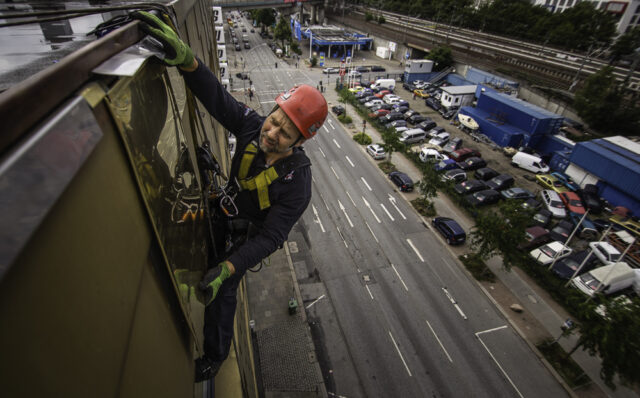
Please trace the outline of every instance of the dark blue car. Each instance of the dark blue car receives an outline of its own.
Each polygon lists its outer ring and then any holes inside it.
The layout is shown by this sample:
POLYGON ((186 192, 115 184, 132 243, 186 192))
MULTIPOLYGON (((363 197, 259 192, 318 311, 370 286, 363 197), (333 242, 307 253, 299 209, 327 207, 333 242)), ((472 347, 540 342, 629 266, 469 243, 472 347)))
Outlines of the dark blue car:
POLYGON ((437 171, 445 171, 460 168, 458 164, 455 160, 451 159, 445 159, 447 160, 443 160, 438 163, 434 165, 434 170, 437 171))
POLYGON ((446 242, 450 245, 457 245, 464 244, 466 240, 466 234, 463 228, 454 220, 450 218, 444 217, 437 217, 432 220, 432 224, 439 233, 445 238, 446 242))

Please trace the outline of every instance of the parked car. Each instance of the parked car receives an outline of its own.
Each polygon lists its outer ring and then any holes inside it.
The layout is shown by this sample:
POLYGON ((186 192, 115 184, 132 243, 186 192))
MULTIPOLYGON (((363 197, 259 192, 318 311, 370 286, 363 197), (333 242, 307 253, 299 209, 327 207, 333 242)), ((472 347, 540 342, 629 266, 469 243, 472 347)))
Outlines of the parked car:
POLYGON ((386 129, 387 128, 391 127, 392 128, 401 127, 405 127, 407 126, 407 122, 404 120, 395 120, 385 124, 386 129))
POLYGON ((378 104, 380 105, 375 105, 369 109, 373 110, 371 111, 377 111, 375 110, 382 109, 387 110, 391 112, 393 109, 391 105, 387 104, 378 104))
POLYGON ((420 123, 415 127, 420 128, 425 131, 428 131, 438 126, 437 125, 432 119, 428 118, 420 123))
POLYGON ((577 192, 581 199, 585 207, 590 210, 591 213, 596 214, 601 213, 603 209, 603 205, 601 200, 598 194, 598 189, 596 185, 590 184, 586 184, 583 189, 578 189, 577 192))
POLYGON ((368 154, 370 155, 375 159, 377 160, 386 158, 386 153, 384 149, 384 148, 379 145, 375 144, 370 144, 372 145, 368 145, 366 149, 368 154))
POLYGON ((533 223, 540 226, 545 227, 549 225, 552 219, 552 214, 549 210, 545 209, 540 209, 533 217, 533 223))
POLYGON ((495 190, 500 191, 512 187, 514 183, 514 179, 511 175, 507 174, 500 174, 487 182, 488 187, 495 190))
POLYGON ((453 219, 445 217, 437 217, 432 220, 432 224, 439 233, 445 238, 446 242, 450 245, 457 245, 464 244, 466 238, 466 234, 463 228, 453 219))
POLYGON ((589 247, 593 252, 593 253, 603 264, 608 265, 615 263, 622 260, 622 253, 609 242, 601 241, 596 242, 590 242, 589 247))
POLYGON ((578 184, 573 181, 569 176, 561 172, 552 172, 551 175, 559 181, 570 190, 572 191, 576 191, 580 188, 578 184))
POLYGON ((436 150, 431 148, 424 148, 420 151, 419 158, 422 162, 438 162, 442 160, 448 159, 448 156, 444 155, 440 153, 436 150))
POLYGON ((478 168, 474 173, 474 177, 481 180, 486 181, 487 181, 499 175, 499 173, 493 169, 488 167, 478 168))
POLYGON ((582 218, 585 215, 572 212, 569 212, 569 218, 573 225, 578 227, 578 236, 583 239, 592 240, 597 239, 598 235, 598 231, 594 223, 587 217, 582 218))
POLYGON ((454 110, 449 110, 443 113, 442 116, 444 119, 449 120, 455 116, 458 112, 458 110, 456 109, 454 110))
POLYGON ((470 205, 479 207, 496 203, 500 200, 500 194, 496 191, 491 189, 487 189, 468 195, 464 197, 465 199, 470 205))
POLYGON ((458 162, 460 168, 464 170, 475 170, 480 168, 486 166, 486 162, 484 159, 477 157, 471 157, 462 162, 458 162))
POLYGON ((440 101, 433 97, 432 97, 425 99, 425 104, 429 107, 437 111, 438 110, 442 107, 440 103, 440 101))
POLYGON ((448 141, 451 135, 447 132, 442 132, 437 135, 429 140, 429 144, 433 145, 444 146, 448 141))
POLYGON ((404 113, 409 110, 409 107, 405 105, 401 105, 402 102, 399 103, 394 105, 393 109, 397 112, 404 113))
POLYGON ((547 265, 551 264, 554 260, 558 260, 568 256, 572 253, 572 249, 564 244, 563 242, 557 241, 553 241, 538 248, 531 251, 530 256, 537 262, 542 265, 547 265))
POLYGON ((619 228, 623 228, 633 234, 639 237, 640 233, 640 221, 637 217, 629 216, 625 217, 615 214, 608 219, 613 223, 613 228, 615 229, 619 228))
POLYGON ((370 69, 367 67, 362 66, 358 66, 357 68, 356 66, 356 71, 360 72, 361 73, 365 72, 369 72, 370 69))
POLYGON ((378 98, 383 99, 386 95, 391 94, 393 92, 387 89, 384 89, 379 91, 375 94, 374 95, 378 98))
POLYGON ((348 76, 353 78, 354 77, 361 77, 362 75, 362 73, 361 73, 356 70, 351 70, 348 74, 348 76))
POLYGON ((415 89, 414 91, 413 89, 413 94, 417 97, 421 98, 425 98, 429 97, 429 94, 424 91, 425 90, 419 89, 415 89))
POLYGON ((476 150, 469 148, 461 148, 451 153, 451 158, 459 162, 463 161, 471 157, 481 157, 481 153, 476 150))
POLYGON ((522 204, 522 207, 525 209, 538 210, 542 205, 542 203, 534 198, 528 198, 530 199, 526 199, 522 204))
POLYGON ((364 106, 368 108, 370 108, 375 105, 382 104, 383 102, 381 99, 377 98, 365 103, 364 106))
POLYGON ((555 191, 549 190, 542 190, 540 193, 541 198, 544 205, 553 215, 553 217, 558 218, 565 218, 567 214, 565 208, 559 195, 555 191))
POLYGON ((244 80, 248 80, 249 78, 249 77, 248 73, 244 72, 237 72, 235 76, 240 79, 244 80))
POLYGON ((387 70, 384 67, 380 66, 372 66, 371 69, 372 72, 383 72, 387 70))
POLYGON ((405 120, 414 115, 419 115, 419 112, 416 110, 410 109, 403 114, 405 120))
POLYGON ((361 99, 369 96, 373 96, 373 93, 371 89, 369 89, 365 88, 365 89, 359 92, 354 95, 356 99, 361 99))
POLYGON ((448 159, 441 161, 434 165, 434 170, 437 171, 445 171, 455 169, 460 169, 458 163, 451 159, 448 159))
POLYGON ((382 104, 383 102, 373 95, 369 95, 359 99, 358 101, 363 104, 367 103, 374 100, 379 100, 378 104, 382 104))
POLYGON ((249 43, 248 42, 244 42, 244 47, 245 49, 249 49, 251 48, 249 43))
POLYGON ((432 138, 438 136, 438 134, 440 134, 446 132, 445 128, 440 126, 437 126, 429 130, 424 130, 427 131, 428 136, 432 138))
POLYGON ((552 272, 559 277, 566 280, 571 279, 575 274, 576 276, 590 271, 600 264, 595 256, 591 256, 581 268, 580 267, 589 254, 590 250, 582 250, 584 251, 575 252, 568 256, 556 262, 552 268, 552 272), (579 270, 579 273, 575 273, 579 270))
POLYGON ((609 220, 598 218, 599 219, 594 219, 593 222, 598 232, 600 232, 604 231, 612 225, 612 224, 609 220))
POLYGON ((419 114, 413 114, 415 115, 411 115, 409 118, 405 119, 410 123, 415 125, 418 124, 427 119, 427 117, 419 114))
POLYGON ((331 108, 332 112, 338 116, 339 116, 345 113, 345 109, 344 107, 340 105, 336 105, 331 108))
POLYGON ((527 250, 541 245, 551 241, 549 231, 541 226, 533 226, 525 229, 525 240, 518 245, 518 250, 527 250))
POLYGON ((458 137, 453 137, 441 148, 443 148, 443 152, 449 154, 460 149, 463 143, 462 139, 458 137))
POLYGON ((444 181, 452 181, 455 183, 460 183, 467 180, 467 175, 465 171, 461 169, 452 169, 454 170, 449 170, 444 173, 441 178, 444 181))
POLYGON ((356 94, 360 92, 365 91, 365 87, 359 86, 355 86, 348 89, 348 91, 352 93, 356 94))
POLYGON ((325 74, 328 74, 339 73, 339 69, 337 68, 324 68, 322 72, 325 74))
POLYGON ((534 197, 535 195, 526 189, 518 187, 514 187, 501 191, 501 195, 506 199, 519 199, 524 200, 529 199, 534 197))
POLYGON ((377 109, 368 115, 369 117, 374 118, 381 118, 385 116, 390 113, 390 111, 385 109, 377 109))
POLYGON ((574 192, 567 191, 567 192, 558 193, 563 203, 569 212, 573 212, 579 214, 584 214, 586 211, 578 195, 574 192))
POLYGON ((487 186, 484 181, 478 180, 469 180, 460 183, 454 186, 454 191, 458 194, 462 195, 465 194, 469 194, 483 190, 487 190, 487 186))
POLYGON ((414 84, 406 82, 404 83, 403 84, 403 88, 410 92, 414 92, 413 91, 418 88, 414 84))
POLYGON ((241 51, 241 47, 239 43, 235 43, 234 47, 236 51, 241 51))
POLYGON ((389 113, 379 118, 380 123, 384 124, 397 120, 402 120, 403 116, 401 113, 395 112, 389 112, 389 113))
POLYGON ((566 242, 572 231, 573 231, 574 227, 573 223, 566 220, 562 220, 551 229, 550 233, 553 240, 562 242, 566 242))
POLYGON ((559 193, 567 191, 567 189, 562 182, 558 180, 553 176, 549 174, 539 174, 535 176, 535 178, 537 183, 543 187, 554 191, 559 193))
POLYGON ((406 174, 398 171, 393 172, 389 173, 389 177, 394 184, 399 187, 402 192, 409 192, 413 191, 413 182, 410 177, 406 174))

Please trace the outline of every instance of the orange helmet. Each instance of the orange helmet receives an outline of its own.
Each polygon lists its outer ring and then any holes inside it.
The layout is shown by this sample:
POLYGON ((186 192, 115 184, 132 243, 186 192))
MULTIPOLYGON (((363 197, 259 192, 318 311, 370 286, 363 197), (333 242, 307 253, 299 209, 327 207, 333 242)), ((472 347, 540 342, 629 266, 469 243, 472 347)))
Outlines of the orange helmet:
POLYGON ((277 104, 287 115, 297 127, 305 139, 312 138, 317 132, 323 124, 328 114, 328 106, 326 101, 322 94, 316 89, 308 85, 303 84, 292 88, 288 91, 277 96, 275 100, 277 104))

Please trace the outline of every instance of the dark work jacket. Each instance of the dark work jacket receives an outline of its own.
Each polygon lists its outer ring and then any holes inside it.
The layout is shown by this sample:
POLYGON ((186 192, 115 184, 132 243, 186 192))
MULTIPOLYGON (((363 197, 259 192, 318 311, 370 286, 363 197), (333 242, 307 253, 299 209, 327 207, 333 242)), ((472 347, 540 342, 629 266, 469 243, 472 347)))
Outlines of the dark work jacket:
MULTIPOLYGON (((310 202, 312 177, 310 166, 305 166, 276 181, 269 186, 270 208, 260 211, 257 190, 250 191, 244 190, 236 196, 236 204, 239 210, 239 217, 247 219, 258 227, 259 232, 234 252, 228 259, 234 266, 237 272, 245 272, 247 268, 252 267, 271 254, 283 244, 293 226, 301 216, 310 202)), ((232 164, 230 180, 235 180, 245 146, 253 140, 258 142, 261 129, 266 118, 259 115, 253 110, 231 96, 202 61, 198 59, 199 67, 193 72, 182 72, 187 85, 214 118, 236 137, 237 145, 232 164)), ((260 149, 249 170, 248 177, 256 175, 266 168, 264 153, 260 149)), ((294 151, 303 151, 298 146, 294 151)))

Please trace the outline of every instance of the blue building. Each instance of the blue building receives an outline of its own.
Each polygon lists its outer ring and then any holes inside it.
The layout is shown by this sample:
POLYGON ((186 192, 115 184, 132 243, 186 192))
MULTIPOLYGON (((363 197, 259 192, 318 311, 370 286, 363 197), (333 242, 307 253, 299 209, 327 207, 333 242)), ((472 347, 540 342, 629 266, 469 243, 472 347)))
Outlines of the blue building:
POLYGON ((573 178, 576 182, 582 186, 586 184, 596 184, 599 194, 613 205, 627 207, 636 215, 640 215, 640 144, 623 137, 618 136, 577 143, 570 156, 570 163, 564 172, 573 178))
POLYGON ((515 147, 528 146, 537 149, 545 138, 554 133, 562 126, 563 117, 539 107, 509 95, 501 93, 487 87, 479 86, 476 94, 478 98, 476 107, 462 107, 460 113, 470 116, 479 124, 482 133, 499 145, 515 147))

